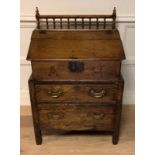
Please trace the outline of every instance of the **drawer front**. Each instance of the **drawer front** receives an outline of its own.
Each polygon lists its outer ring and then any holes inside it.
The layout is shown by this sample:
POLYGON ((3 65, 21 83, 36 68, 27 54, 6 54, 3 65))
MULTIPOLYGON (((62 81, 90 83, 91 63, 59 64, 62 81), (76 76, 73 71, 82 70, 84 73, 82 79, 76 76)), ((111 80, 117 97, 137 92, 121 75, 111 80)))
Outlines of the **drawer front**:
POLYGON ((51 105, 48 107, 39 109, 39 116, 40 124, 42 129, 53 129, 72 130, 104 130, 111 131, 113 130, 114 118, 114 110, 115 110, 113 106, 92 105, 73 105, 65 104, 67 105, 61 104, 59 105, 51 105))
POLYGON ((67 102, 71 101, 72 102, 109 102, 118 100, 121 96, 121 89, 120 91, 118 85, 114 84, 90 84, 68 85, 50 85, 40 84, 42 85, 37 85, 35 86, 36 92, 36 98, 37 102, 63 102, 63 101, 67 102))
POLYGON ((107 80, 118 79, 118 78, 120 74, 120 61, 93 61, 89 60, 85 61, 75 60, 73 61, 66 61, 38 62, 32 62, 32 67, 33 73, 32 71, 33 78, 35 78, 37 80, 50 80, 54 81, 65 80, 96 80, 102 79, 107 80))

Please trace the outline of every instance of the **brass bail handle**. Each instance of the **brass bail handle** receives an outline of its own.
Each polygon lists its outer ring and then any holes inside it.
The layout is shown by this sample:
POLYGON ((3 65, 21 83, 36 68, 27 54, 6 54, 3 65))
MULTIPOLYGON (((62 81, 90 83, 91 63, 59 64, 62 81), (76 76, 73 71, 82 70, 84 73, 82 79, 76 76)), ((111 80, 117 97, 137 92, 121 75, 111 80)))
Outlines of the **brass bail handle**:
POLYGON ((89 112, 87 115, 87 116, 92 118, 96 120, 101 119, 103 119, 104 118, 106 114, 103 112, 89 112))
POLYGON ((64 117, 64 114, 59 112, 49 112, 47 115, 48 119, 56 119, 54 120, 59 119, 60 119, 64 117))
POLYGON ((64 91, 63 90, 59 90, 53 91, 54 90, 50 90, 47 92, 50 97, 54 98, 58 98, 64 94, 64 91))
POLYGON ((106 94, 106 90, 102 89, 101 91, 97 92, 93 89, 90 89, 89 94, 91 97, 97 98, 101 98, 105 96, 106 94))
POLYGON ((92 116, 94 119, 102 119, 105 115, 105 113, 93 113, 92 116))

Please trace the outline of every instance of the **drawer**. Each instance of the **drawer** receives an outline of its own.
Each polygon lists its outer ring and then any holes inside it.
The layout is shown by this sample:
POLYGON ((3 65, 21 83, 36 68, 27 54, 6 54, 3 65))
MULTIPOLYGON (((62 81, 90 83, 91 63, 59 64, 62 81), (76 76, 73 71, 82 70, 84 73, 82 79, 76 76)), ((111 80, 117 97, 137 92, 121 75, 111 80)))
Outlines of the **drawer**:
POLYGON ((93 105, 87 104, 88 105, 82 104, 83 105, 71 104, 73 105, 67 104, 57 104, 55 105, 49 105, 51 106, 45 108, 41 108, 38 110, 40 123, 41 129, 53 129, 72 130, 99 130, 112 131, 113 129, 115 110, 114 106, 93 105))
POLYGON ((33 61, 32 64, 32 72, 33 78, 35 78, 37 80, 50 80, 55 81, 64 80, 97 80, 101 79, 108 80, 118 79, 120 74, 120 69, 121 65, 120 61, 102 61, 80 60, 64 61, 60 60, 62 61, 49 61, 37 62, 33 61))
POLYGON ((81 84, 75 85, 69 84, 59 85, 49 84, 51 85, 42 84, 38 84, 35 86, 36 94, 36 98, 37 102, 70 102, 68 101, 75 102, 109 102, 118 100, 121 96, 121 91, 118 86, 119 85, 113 84, 81 84))

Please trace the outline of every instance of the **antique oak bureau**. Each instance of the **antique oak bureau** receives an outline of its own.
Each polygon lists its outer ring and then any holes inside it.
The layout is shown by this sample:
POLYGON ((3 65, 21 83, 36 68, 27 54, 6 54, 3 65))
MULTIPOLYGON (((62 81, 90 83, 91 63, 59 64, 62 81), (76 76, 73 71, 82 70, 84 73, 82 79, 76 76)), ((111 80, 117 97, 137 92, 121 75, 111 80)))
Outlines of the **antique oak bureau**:
POLYGON ((40 15, 37 7, 36 9, 36 16, 37 26, 33 32, 27 57, 27 60, 31 60, 32 74, 29 80, 29 88, 32 112, 36 144, 42 144, 42 134, 48 131, 56 130, 69 131, 75 131, 77 130, 82 131, 86 130, 97 131, 105 131, 112 134, 112 143, 117 145, 118 141, 121 115, 122 101, 124 82, 120 72, 121 66, 121 62, 125 57, 123 48, 119 33, 116 27, 116 9, 114 8, 112 15, 40 15))

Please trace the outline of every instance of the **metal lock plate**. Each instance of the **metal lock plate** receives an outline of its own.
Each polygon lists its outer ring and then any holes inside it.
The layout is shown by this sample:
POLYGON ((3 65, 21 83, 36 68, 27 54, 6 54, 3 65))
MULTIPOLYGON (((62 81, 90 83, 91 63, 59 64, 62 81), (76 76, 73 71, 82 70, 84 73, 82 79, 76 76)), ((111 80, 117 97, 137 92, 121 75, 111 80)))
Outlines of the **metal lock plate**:
POLYGON ((69 70, 72 72, 80 72, 84 71, 84 63, 82 62, 74 61, 70 61, 69 64, 69 70))

